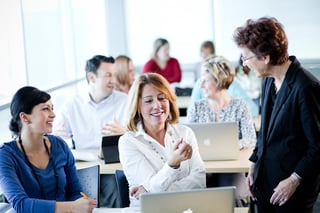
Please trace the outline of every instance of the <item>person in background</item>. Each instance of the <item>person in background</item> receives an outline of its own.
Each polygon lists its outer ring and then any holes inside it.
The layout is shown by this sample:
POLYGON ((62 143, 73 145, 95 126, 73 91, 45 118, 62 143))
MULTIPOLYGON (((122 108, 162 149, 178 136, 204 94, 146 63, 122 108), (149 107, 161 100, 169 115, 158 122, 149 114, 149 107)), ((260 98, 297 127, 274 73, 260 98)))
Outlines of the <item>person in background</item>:
POLYGON ((204 165, 199 153, 196 139, 194 133, 190 128, 183 125, 176 124, 179 116, 176 101, 176 97, 170 85, 165 78, 158 74, 154 73, 148 73, 140 76, 135 81, 129 94, 129 108, 128 115, 129 119, 127 127, 130 130, 122 136, 119 141, 119 148, 120 160, 129 183, 130 191, 130 206, 135 206, 139 205, 139 196, 143 193, 148 193, 168 191, 175 191, 206 187, 206 178, 204 165))
POLYGON ((135 77, 135 72, 133 64, 131 59, 128 57, 124 55, 119 55, 115 60, 115 74, 114 72, 115 80, 115 90, 117 90, 126 93, 127 95, 134 81, 135 77))
POLYGON ((261 89, 262 79, 257 77, 257 76, 254 72, 254 70, 252 70, 248 67, 247 66, 243 66, 242 63, 243 63, 241 57, 239 59, 238 65, 236 68, 236 74, 234 80, 236 82, 241 86, 246 93, 253 101, 258 107, 260 110, 260 101, 261 89))
POLYGON ((201 87, 203 90, 205 98, 194 102, 190 108, 187 117, 188 122, 204 123, 211 122, 238 122, 239 128, 239 148, 247 148, 255 146, 256 136, 251 114, 245 101, 233 97, 228 94, 227 90, 233 80, 235 73, 235 71, 231 63, 221 56, 213 56, 208 58, 202 65, 201 83, 201 87))
POLYGON ((215 47, 213 42, 208 40, 203 42, 200 47, 200 52, 201 62, 197 64, 195 71, 195 81, 196 81, 200 78, 201 74, 201 65, 207 58, 215 55, 215 47))
POLYGON ((90 198, 82 198, 80 193, 82 189, 77 175, 74 158, 67 144, 61 138, 50 134, 52 131, 52 126, 55 116, 49 94, 30 86, 26 86, 19 89, 14 95, 10 105, 11 119, 9 127, 14 136, 14 140, 3 144, 0 148, 0 185, 1 189, 11 205, 17 213, 24 212, 22 213, 45 212, 51 213, 58 212, 81 212, 86 213, 91 212, 96 207, 97 201, 90 198))
POLYGON ((309 72, 303 68, 295 56, 288 56, 288 40, 282 25, 275 17, 263 17, 256 20, 248 19, 245 25, 237 28, 234 33, 234 40, 239 48, 242 55, 243 65, 255 71, 258 77, 263 77, 262 92, 261 127, 256 146, 250 158, 252 162, 248 175, 248 184, 252 191, 252 196, 257 199, 258 213, 285 213, 298 212, 309 213, 313 212, 313 206, 318 196, 320 180, 320 82, 309 72))
MULTIPOLYGON (((127 94, 114 90, 114 58, 101 55, 94 55, 91 59, 87 60, 85 68, 87 83, 88 81, 88 93, 80 93, 75 96, 63 106, 60 112, 57 116, 57 121, 55 124, 55 133, 63 137, 72 137, 76 150, 96 150, 98 154, 101 147, 102 136, 113 134, 123 134, 126 130, 124 126, 125 124, 125 110, 127 103, 127 94)), ((100 176, 101 180, 100 187, 101 192, 100 201, 100 206, 115 207, 119 206, 117 199, 117 190, 114 175, 105 174, 100 176)))
POLYGON ((88 93, 79 93, 66 103, 61 109, 57 116, 57 122, 55 123, 54 130, 57 134, 63 137, 72 137, 74 141, 76 149, 80 150, 91 149, 95 149, 99 150, 101 145, 101 137, 104 135, 117 134, 121 134, 126 131, 124 127, 125 121, 124 111, 127 104, 127 94, 114 90, 114 65, 115 61, 113 57, 108 57, 101 55, 94 55, 91 59, 87 60, 85 68, 87 83, 88 81, 88 93))
POLYGON ((170 83, 180 83, 182 74, 181 70, 180 65, 177 59, 170 56, 170 47, 169 42, 165 39, 163 38, 159 38, 154 41, 152 57, 144 66, 142 72, 143 73, 154 72, 159 74, 166 78, 166 80, 170 83))
MULTIPOLYGON (((252 116, 255 117, 259 115, 259 108, 254 102, 246 93, 242 88, 237 81, 233 81, 230 85, 227 90, 228 94, 236 98, 243 99, 248 105, 252 116)), ((210 57, 210 58, 215 57, 215 48, 213 42, 209 41, 204 41, 201 46, 200 49, 200 53, 202 60, 201 64, 197 66, 196 73, 200 73, 196 75, 199 76, 201 72, 201 68, 202 64, 206 59, 210 57)), ((192 89, 190 102, 187 111, 187 115, 189 112, 190 108, 194 103, 197 99, 198 100, 204 99, 204 95, 203 91, 201 87, 201 78, 198 77, 192 89)))
MULTIPOLYGON (((235 74, 235 71, 230 62, 220 56, 211 56, 202 65, 201 79, 202 79, 201 88, 202 86, 205 96, 205 98, 201 100, 195 101, 191 107, 187 116, 187 121, 194 123, 227 122, 237 122, 238 126, 239 149, 248 148, 254 148, 256 141, 256 134, 253 123, 252 118, 247 105, 246 102, 240 99, 234 98, 227 93, 228 88, 232 82, 235 74)), ((219 174, 207 175, 208 182, 212 186, 219 186, 234 185, 237 187, 236 192, 236 201, 238 206, 248 205, 248 197, 250 194, 247 188, 244 174, 238 173, 240 174, 219 174)))

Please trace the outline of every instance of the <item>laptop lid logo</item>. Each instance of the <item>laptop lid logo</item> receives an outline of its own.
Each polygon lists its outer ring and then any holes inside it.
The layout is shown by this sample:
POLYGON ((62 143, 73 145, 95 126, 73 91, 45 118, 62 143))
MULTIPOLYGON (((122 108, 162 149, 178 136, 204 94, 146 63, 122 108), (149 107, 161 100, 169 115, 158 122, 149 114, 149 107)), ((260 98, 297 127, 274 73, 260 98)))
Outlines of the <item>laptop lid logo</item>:
POLYGON ((208 138, 207 138, 203 141, 204 145, 209 146, 211 145, 211 140, 208 138))
POLYGON ((192 211, 189 207, 188 209, 183 211, 182 213, 192 213, 192 211))

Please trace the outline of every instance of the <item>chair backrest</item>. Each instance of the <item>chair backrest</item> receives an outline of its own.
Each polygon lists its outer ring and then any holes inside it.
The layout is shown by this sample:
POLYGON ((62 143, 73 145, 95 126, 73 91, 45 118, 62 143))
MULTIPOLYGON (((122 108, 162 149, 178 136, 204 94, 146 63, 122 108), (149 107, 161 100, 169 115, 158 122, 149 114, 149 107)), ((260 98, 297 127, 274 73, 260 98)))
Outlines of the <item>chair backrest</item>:
POLYGON ((99 200, 100 180, 100 167, 99 165, 95 165, 89 167, 77 169, 77 172, 80 183, 82 187, 83 192, 87 194, 88 196, 97 200, 97 207, 99 207, 99 200))
POLYGON ((124 173, 123 170, 117 170, 115 171, 115 175, 118 191, 118 192, 120 199, 120 208, 129 207, 130 203, 129 194, 129 187, 128 182, 124 173))

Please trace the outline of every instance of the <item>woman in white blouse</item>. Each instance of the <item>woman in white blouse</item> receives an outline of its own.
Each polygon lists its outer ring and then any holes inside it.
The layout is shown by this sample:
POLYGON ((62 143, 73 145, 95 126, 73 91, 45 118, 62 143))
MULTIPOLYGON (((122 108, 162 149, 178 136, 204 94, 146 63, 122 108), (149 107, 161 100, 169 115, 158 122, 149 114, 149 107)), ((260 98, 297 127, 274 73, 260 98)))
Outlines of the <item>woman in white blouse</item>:
POLYGON ((168 191, 175 191, 206 187, 206 177, 204 165, 199 153, 196 139, 192 130, 188 127, 176 124, 179 116, 175 95, 166 79, 160 75, 155 73, 148 73, 140 76, 134 83, 129 93, 129 118, 127 127, 129 131, 122 136, 119 141, 119 146, 120 160, 125 174, 128 180, 130 189, 130 206, 139 206, 139 198, 142 193, 148 193, 168 191))

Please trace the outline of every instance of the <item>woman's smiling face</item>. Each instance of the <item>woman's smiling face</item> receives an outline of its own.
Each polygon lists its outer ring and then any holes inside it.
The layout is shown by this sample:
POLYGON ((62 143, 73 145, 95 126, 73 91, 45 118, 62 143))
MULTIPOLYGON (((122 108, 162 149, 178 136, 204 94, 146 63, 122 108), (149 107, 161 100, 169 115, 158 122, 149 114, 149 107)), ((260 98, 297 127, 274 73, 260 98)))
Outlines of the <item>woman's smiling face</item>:
POLYGON ((168 117, 170 112, 169 101, 164 93, 161 92, 154 87, 150 84, 148 84, 143 87, 140 100, 139 106, 139 110, 142 116, 143 124, 146 129, 153 128, 165 127, 165 123, 168 117))

